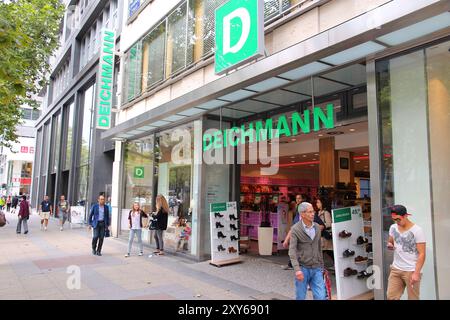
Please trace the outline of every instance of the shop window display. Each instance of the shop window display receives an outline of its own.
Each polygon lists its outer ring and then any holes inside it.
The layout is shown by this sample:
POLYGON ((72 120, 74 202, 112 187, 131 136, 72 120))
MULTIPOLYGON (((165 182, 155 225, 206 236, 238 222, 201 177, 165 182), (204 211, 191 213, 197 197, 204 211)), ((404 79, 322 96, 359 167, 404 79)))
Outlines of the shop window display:
POLYGON ((153 171, 154 141, 153 136, 127 143, 125 150, 125 196, 122 214, 121 225, 122 233, 128 233, 128 213, 131 209, 134 202, 138 202, 141 206, 141 209, 148 214, 152 212, 153 180, 153 171))
POLYGON ((169 206, 168 228, 164 234, 164 246, 174 251, 191 252, 192 213, 191 204, 192 200, 193 160, 194 151, 193 134, 193 123, 188 125, 176 127, 178 131, 181 135, 174 135, 174 130, 163 131, 155 136, 155 185, 157 192, 154 194, 161 194, 167 199, 169 206))

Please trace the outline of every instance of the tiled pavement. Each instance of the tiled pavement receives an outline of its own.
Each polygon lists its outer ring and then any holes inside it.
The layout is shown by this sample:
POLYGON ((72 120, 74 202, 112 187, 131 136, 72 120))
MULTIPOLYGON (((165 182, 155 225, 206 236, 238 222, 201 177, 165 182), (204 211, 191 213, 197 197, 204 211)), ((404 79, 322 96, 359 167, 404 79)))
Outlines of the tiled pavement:
MULTIPOLYGON (((248 300, 275 297, 280 299, 293 297, 292 275, 283 270, 277 265, 266 261, 266 266, 260 265, 257 274, 247 282, 248 274, 256 263, 251 259, 238 265, 218 269, 205 262, 197 263, 168 255, 148 258, 147 254, 141 257, 134 255, 127 259, 123 256, 126 250, 126 241, 112 238, 105 239, 102 257, 90 255, 90 232, 85 228, 66 229, 61 233, 55 220, 50 222, 49 229, 45 232, 39 230, 39 218, 33 214, 29 221, 29 235, 16 235, 15 230, 17 220, 14 216, 6 214, 10 224, 0 229, 0 299, 139 299, 185 299, 192 300, 225 299, 248 300), (81 288, 70 290, 67 284, 73 274, 67 273, 69 266, 79 266, 81 278, 81 288), (272 273, 276 270, 278 275, 272 273)), ((259 260, 258 265, 265 261, 259 260)))

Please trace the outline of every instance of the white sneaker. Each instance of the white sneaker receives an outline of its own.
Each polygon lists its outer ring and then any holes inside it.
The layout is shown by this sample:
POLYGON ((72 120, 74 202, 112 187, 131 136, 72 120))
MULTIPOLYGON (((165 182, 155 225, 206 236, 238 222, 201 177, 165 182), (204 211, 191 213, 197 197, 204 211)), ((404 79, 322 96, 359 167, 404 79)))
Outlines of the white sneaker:
POLYGON ((62 228, 61 226, 60 231, 63 231, 63 227, 62 228))
POLYGON ((127 257, 125 258, 130 257, 130 254, 127 253, 124 257, 127 257))
POLYGON ((141 252, 137 255, 139 256, 143 256, 143 252, 141 252))
POLYGON ((44 231, 47 231, 47 227, 44 227, 44 231))

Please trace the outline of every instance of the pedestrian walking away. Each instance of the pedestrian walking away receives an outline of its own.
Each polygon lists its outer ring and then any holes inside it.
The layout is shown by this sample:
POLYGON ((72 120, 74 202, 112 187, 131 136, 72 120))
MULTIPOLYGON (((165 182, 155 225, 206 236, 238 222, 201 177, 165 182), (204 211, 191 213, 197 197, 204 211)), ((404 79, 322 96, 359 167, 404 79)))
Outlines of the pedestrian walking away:
POLYGON ((92 250, 92 254, 100 256, 103 254, 101 253, 106 229, 110 230, 110 226, 111 224, 109 211, 108 206, 105 205, 105 198, 103 194, 98 197, 98 203, 92 206, 90 212, 88 221, 89 225, 89 230, 93 229, 92 250))
POLYGON ((164 196, 160 194, 156 198, 156 208, 157 212, 152 215, 151 219, 156 221, 155 236, 154 236, 156 243, 156 249, 155 253, 159 255, 164 255, 164 243, 163 238, 164 232, 167 228, 169 207, 167 201, 164 196))
POLYGON ((6 204, 6 198, 4 196, 0 196, 0 211, 2 211, 6 204))
POLYGON ((18 220, 17 228, 16 230, 17 234, 21 234, 21 229, 23 224, 24 231, 24 234, 28 234, 28 221, 30 213, 30 208, 25 195, 22 195, 22 200, 19 207, 18 220))
POLYGON ((389 250, 394 250, 394 257, 393 262, 390 268, 390 274, 388 279, 387 300, 399 300, 403 294, 406 287, 409 300, 420 300, 421 271, 425 262, 426 254, 426 239, 422 228, 410 221, 408 217, 410 215, 407 211, 406 207, 402 205, 396 205, 390 208, 392 218, 395 223, 390 227, 388 244, 387 245, 389 250))
POLYGON ((314 222, 314 217, 315 213, 312 205, 306 202, 302 202, 297 209, 301 215, 301 220, 291 228, 291 237, 289 247, 289 254, 292 265, 295 271, 296 300, 305 300, 308 286, 311 288, 314 300, 325 300, 327 295, 326 290, 323 271, 324 267, 321 243, 321 230, 318 223, 314 222))
POLYGON ((131 253, 132 244, 134 240, 135 234, 138 238, 139 254, 137 255, 142 256, 143 254, 142 231, 142 228, 145 227, 143 223, 143 219, 149 216, 140 208, 140 204, 136 201, 133 205, 133 209, 129 213, 128 218, 130 231, 127 255, 126 253, 125 257, 129 257, 131 253))
POLYGON ((69 219, 70 207, 69 202, 65 199, 65 195, 61 195, 60 200, 58 203, 58 214, 60 222, 60 231, 63 231, 65 222, 69 219))
POLYGON ((39 213, 41 219, 41 223, 40 230, 42 230, 47 231, 48 223, 50 217, 53 209, 51 204, 47 195, 45 195, 43 200, 40 205, 39 212, 39 213))

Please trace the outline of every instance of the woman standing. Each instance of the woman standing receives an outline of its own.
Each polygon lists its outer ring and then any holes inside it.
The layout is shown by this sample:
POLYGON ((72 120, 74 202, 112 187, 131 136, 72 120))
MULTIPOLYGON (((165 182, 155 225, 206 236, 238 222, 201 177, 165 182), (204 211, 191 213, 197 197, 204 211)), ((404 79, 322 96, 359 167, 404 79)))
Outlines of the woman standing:
POLYGON ((169 207, 167 201, 164 196, 160 194, 156 198, 156 207, 157 213, 152 215, 153 220, 156 220, 155 236, 157 250, 153 253, 160 255, 164 255, 164 251, 163 232, 167 229, 168 217, 169 207))
POLYGON ((138 202, 134 202, 132 211, 130 210, 128 218, 129 222, 130 232, 128 246, 128 251, 125 257, 129 257, 131 252, 132 244, 134 240, 135 235, 137 235, 138 241, 139 250, 140 250, 138 255, 141 256, 143 255, 142 231, 143 223, 143 218, 149 217, 144 211, 140 209, 140 205, 138 202))
POLYGON ((327 205, 324 198, 320 198, 316 200, 317 214, 319 218, 324 222, 325 228, 322 232, 322 237, 321 241, 322 245, 322 250, 326 252, 334 261, 333 248, 333 244, 331 234, 331 230, 332 218, 330 213, 327 209, 327 205))

